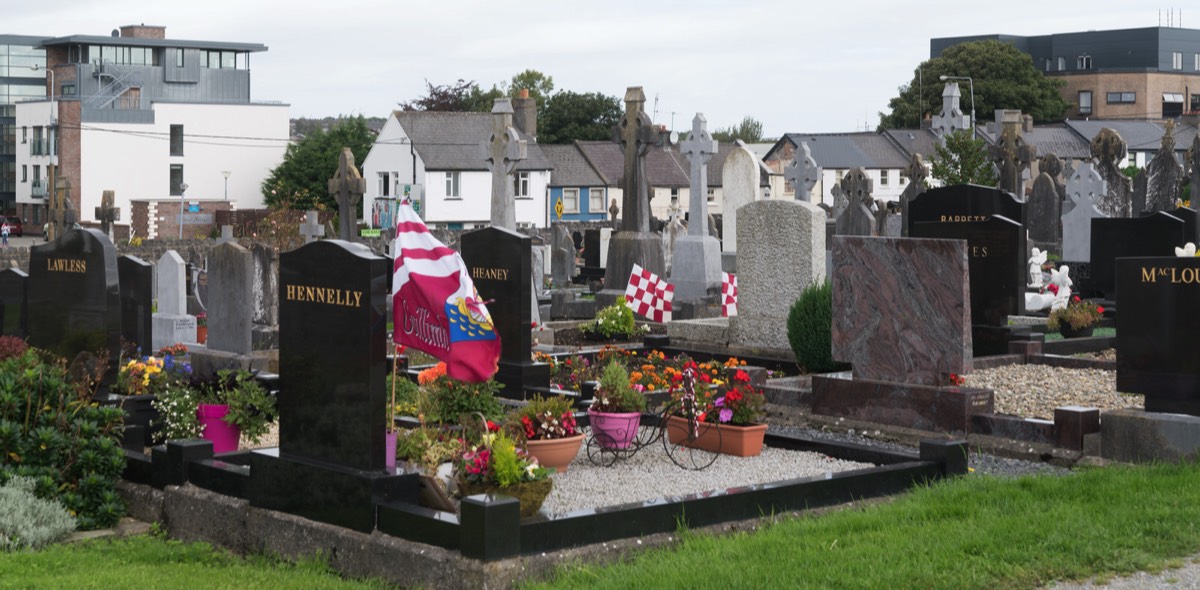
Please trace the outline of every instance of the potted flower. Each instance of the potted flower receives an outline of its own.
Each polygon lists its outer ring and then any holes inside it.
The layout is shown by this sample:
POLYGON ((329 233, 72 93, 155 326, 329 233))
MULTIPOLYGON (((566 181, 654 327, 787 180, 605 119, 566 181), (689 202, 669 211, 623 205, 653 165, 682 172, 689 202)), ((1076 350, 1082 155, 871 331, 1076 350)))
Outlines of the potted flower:
POLYGON ((172 386, 158 396, 158 401, 164 438, 172 439, 201 437, 213 441, 215 453, 231 452, 238 449, 239 438, 243 434, 254 443, 264 435, 275 418, 275 401, 255 379, 253 373, 243 370, 223 370, 206 377, 193 377, 172 386))
POLYGON ((750 383, 749 374, 741 368, 745 362, 732 358, 719 368, 688 362, 684 368, 684 386, 676 390, 673 395, 682 413, 690 407, 696 408, 695 421, 717 427, 688 429, 689 417, 678 413, 668 418, 667 433, 669 442, 742 457, 755 456, 761 453, 767 425, 761 422, 766 401, 761 391, 750 383), (692 388, 693 403, 682 403, 692 388))
POLYGON ((394 373, 387 378, 387 386, 390 393, 387 401, 385 414, 386 418, 385 441, 385 466, 390 467, 395 467, 397 456, 397 432, 395 419, 398 414, 415 416, 418 414, 416 401, 420 390, 416 383, 405 377, 394 373))
POLYGON ((629 340, 648 332, 648 327, 637 325, 631 308, 622 300, 600 310, 593 321, 579 326, 584 337, 591 340, 600 341, 629 340))
POLYGON ((196 315, 197 327, 197 343, 203 344, 206 343, 207 337, 207 319, 206 312, 202 311, 196 315))
POLYGON ((504 386, 493 379, 484 382, 474 383, 455 380, 446 374, 446 366, 443 361, 433 367, 425 369, 418 374, 420 393, 418 397, 418 416, 421 420, 435 423, 456 424, 464 417, 479 413, 491 420, 499 420, 505 412, 495 394, 504 386))
POLYGON ((511 411, 508 416, 506 422, 509 427, 520 433, 524 440, 526 450, 542 465, 558 472, 566 471, 571 461, 576 457, 583 440, 583 435, 578 429, 570 401, 562 395, 547 399, 538 394, 525 405, 511 411))
POLYGON ((481 494, 502 494, 515 497, 520 502, 520 513, 522 517, 531 517, 537 513, 552 487, 552 482, 549 478, 550 471, 542 466, 524 450, 517 447, 513 439, 500 429, 483 434, 479 444, 466 448, 456 461, 455 466, 459 497, 481 494))
POLYGON ((604 369, 592 406, 588 408, 589 421, 593 434, 602 448, 623 449, 628 448, 636 435, 642 414, 646 407, 646 398, 643 392, 633 387, 625 368, 615 361, 610 361, 604 369))
POLYGON ((1081 300, 1079 296, 1073 296, 1065 308, 1052 311, 1048 318, 1047 325, 1048 329, 1059 331, 1064 338, 1086 337, 1091 335, 1095 324, 1102 318, 1104 308, 1091 302, 1081 300))

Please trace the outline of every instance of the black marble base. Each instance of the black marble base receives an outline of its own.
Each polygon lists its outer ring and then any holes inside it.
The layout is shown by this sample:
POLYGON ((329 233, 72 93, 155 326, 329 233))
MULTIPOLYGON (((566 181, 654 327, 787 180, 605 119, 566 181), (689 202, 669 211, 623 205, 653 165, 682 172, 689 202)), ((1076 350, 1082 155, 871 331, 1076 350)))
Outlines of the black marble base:
POLYGON ((501 361, 498 366, 498 371, 494 377, 496 381, 504 385, 498 395, 503 398, 517 400, 526 400, 525 387, 549 388, 550 369, 548 364, 531 362, 520 364, 501 361))
POLYGON ((968 432, 971 425, 971 416, 975 414, 990 414, 994 412, 994 395, 992 390, 961 387, 939 387, 814 375, 812 379, 813 400, 812 409, 813 414, 823 414, 935 432, 940 431, 968 432))
POLYGON ((974 357, 980 357, 1009 354, 1009 342, 1015 340, 1028 340, 1031 330, 1030 326, 996 326, 972 325, 972 352, 974 357))
POLYGON ((418 476, 414 473, 368 472, 291 457, 281 457, 278 448, 254 451, 251 456, 250 467, 249 499, 252 506, 285 512, 313 520, 370 533, 375 528, 376 518, 375 502, 418 502, 419 488, 418 476))

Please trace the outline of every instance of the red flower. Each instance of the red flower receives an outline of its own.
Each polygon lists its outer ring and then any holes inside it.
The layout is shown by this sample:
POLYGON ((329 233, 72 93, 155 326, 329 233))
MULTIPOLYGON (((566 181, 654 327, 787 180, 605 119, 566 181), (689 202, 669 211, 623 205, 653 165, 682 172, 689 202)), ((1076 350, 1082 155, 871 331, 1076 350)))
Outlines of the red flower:
POLYGON ((726 393, 725 398, 727 403, 734 403, 739 401, 743 398, 743 394, 736 389, 731 389, 726 393))
POLYGON ((1057 294, 1059 289, 1058 285, 1052 283, 1047 286, 1047 290, 1056 295, 1057 294))
POLYGON ((704 382, 705 383, 711 383, 712 381, 712 377, 707 373, 700 373, 699 376, 700 380, 704 382))
POLYGON ((1096 308, 1098 313, 1103 314, 1104 312, 1104 308, 1101 306, 1097 306, 1097 308, 1096 308))
POLYGON ((745 382, 749 383, 750 378, 747 372, 739 369, 735 372, 734 377, 734 381, 745 382))
POLYGON ((1072 300, 1075 302, 1080 302, 1081 300, 1079 296, 1076 295, 1072 297, 1072 300))
POLYGON ((489 432, 497 432, 500 430, 500 426, 494 422, 489 419, 486 423, 486 427, 489 432))

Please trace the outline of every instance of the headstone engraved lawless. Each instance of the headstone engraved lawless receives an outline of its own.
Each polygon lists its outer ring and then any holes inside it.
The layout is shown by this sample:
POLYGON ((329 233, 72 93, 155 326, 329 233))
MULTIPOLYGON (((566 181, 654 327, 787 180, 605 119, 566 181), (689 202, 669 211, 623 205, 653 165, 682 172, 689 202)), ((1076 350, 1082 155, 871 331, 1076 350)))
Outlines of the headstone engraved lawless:
POLYGON ((492 127, 488 140, 481 142, 480 146, 483 157, 491 173, 491 226, 516 231, 515 206, 511 174, 519 162, 527 158, 528 151, 527 142, 520 139, 512 124, 514 112, 509 98, 497 98, 492 109, 492 127))
POLYGON ((688 159, 690 171, 690 197, 689 218, 693 222, 689 224, 687 235, 677 238, 672 258, 674 262, 670 278, 675 287, 675 297, 681 301, 691 301, 718 296, 721 283, 721 249, 719 241, 707 233, 703 220, 707 218, 707 164, 718 147, 706 128, 706 119, 698 112, 693 120, 692 130, 680 146, 683 155, 688 159))
POLYGON ((328 184, 329 194, 335 197, 339 208, 339 239, 353 242, 357 217, 357 206, 366 190, 366 183, 359 170, 355 165, 355 156, 349 147, 343 147, 339 157, 338 169, 333 178, 329 179, 328 184))

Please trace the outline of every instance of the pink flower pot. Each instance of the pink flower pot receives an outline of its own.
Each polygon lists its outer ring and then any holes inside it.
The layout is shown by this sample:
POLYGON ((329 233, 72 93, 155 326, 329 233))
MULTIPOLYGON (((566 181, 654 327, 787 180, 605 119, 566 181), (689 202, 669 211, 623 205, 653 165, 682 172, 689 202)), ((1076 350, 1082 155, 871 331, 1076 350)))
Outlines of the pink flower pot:
POLYGON ((202 438, 212 441, 214 453, 224 453, 238 450, 240 435, 240 428, 227 422, 223 419, 229 412, 228 406, 223 404, 216 405, 212 404, 198 404, 197 417, 202 429, 202 438))
POLYGON ((589 408, 588 412, 590 424, 593 434, 602 448, 617 449, 627 449, 636 436, 641 417, 641 412, 623 413, 594 412, 589 408))
POLYGON ((390 468, 395 467, 396 463, 397 438, 398 433, 394 431, 390 431, 385 433, 385 466, 390 468))

